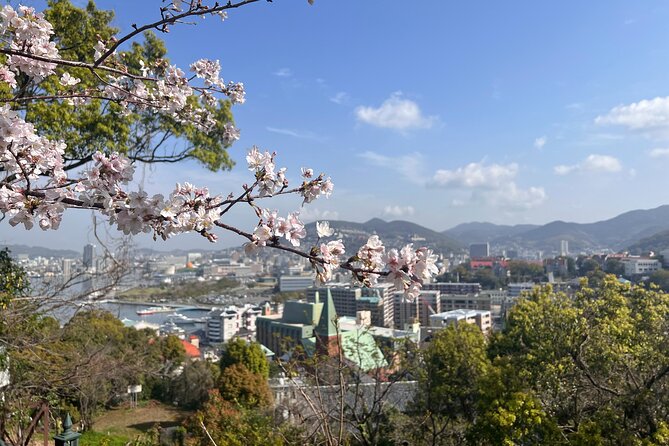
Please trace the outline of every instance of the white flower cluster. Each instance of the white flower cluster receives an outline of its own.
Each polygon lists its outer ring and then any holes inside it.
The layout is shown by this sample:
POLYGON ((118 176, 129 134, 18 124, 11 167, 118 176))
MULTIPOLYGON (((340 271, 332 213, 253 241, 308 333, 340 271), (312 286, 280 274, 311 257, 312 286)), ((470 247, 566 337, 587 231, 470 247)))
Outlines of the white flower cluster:
POLYGON ((300 246, 300 240, 306 236, 306 231, 304 225, 299 218, 299 212, 288 213, 287 218, 279 217, 276 210, 271 211, 264 208, 261 212, 261 219, 253 234, 254 242, 255 246, 266 246, 268 242, 276 238, 284 237, 294 246, 300 246))
MULTIPOLYGON (((0 108, 0 169, 4 175, 0 180, 0 211, 9 217, 9 223, 31 229, 36 223, 43 230, 59 228, 64 210, 71 207, 97 210, 108 218, 110 223, 126 234, 152 233, 164 239, 179 233, 195 231, 214 242, 217 237, 211 231, 216 224, 249 238, 248 249, 253 250, 263 246, 277 246, 310 258, 320 282, 330 281, 334 270, 340 267, 351 270, 357 279, 368 285, 375 283, 381 275, 386 275, 410 297, 417 297, 422 282, 437 273, 436 256, 426 248, 414 249, 412 245, 386 251, 378 235, 371 236, 353 257, 343 262, 345 247, 341 239, 319 242, 335 234, 327 222, 318 222, 316 226, 319 243, 308 253, 297 250, 307 234, 297 211, 280 218, 278 212, 260 208, 253 202, 261 198, 290 193, 300 194, 305 205, 321 196, 330 197, 334 187, 331 179, 308 168, 302 169, 300 186, 290 190, 285 168, 276 169, 275 153, 263 152, 253 146, 246 158, 249 170, 254 173, 255 183, 236 199, 211 196, 207 188, 199 188, 187 183, 177 185, 167 198, 159 194, 149 196, 144 190, 132 191, 126 190, 134 175, 134 167, 124 155, 96 153, 89 168, 78 178, 67 178, 63 161, 66 145, 38 135, 33 125, 25 121, 21 115, 6 105, 0 108), (243 201, 253 206, 260 220, 252 234, 225 225, 220 217, 234 205, 243 201), (280 238, 285 238, 292 246, 280 245, 280 238)), ((159 61, 150 66, 141 61, 141 76, 132 74, 112 52, 114 63, 106 66, 107 45, 99 41, 93 48, 97 65, 88 67, 104 77, 102 88, 91 90, 82 87, 79 80, 66 72, 61 73, 58 82, 67 92, 61 98, 74 105, 99 97, 124 105, 128 111, 145 110, 164 113, 179 121, 191 123, 207 133, 217 124, 210 111, 216 101, 215 94, 224 94, 234 103, 243 103, 245 99, 244 84, 224 81, 220 76, 221 67, 218 61, 201 59, 189 66, 194 75, 190 80, 178 67, 159 61), (193 85, 194 79, 201 79, 201 86, 193 85)), ((58 51, 51 39, 53 32, 51 24, 32 8, 4 6, 0 10, 0 33, 10 53, 5 64, 0 64, 0 81, 16 88, 17 75, 22 74, 38 81, 55 74, 55 68, 60 64, 58 51)), ((228 122, 224 128, 224 137, 229 143, 239 138, 239 131, 228 122)), ((189 11, 200 8, 200 2, 189 2, 189 11)), ((172 0, 172 8, 179 11, 183 2, 172 0)))
MULTIPOLYGON (((59 58, 59 53, 54 43, 50 39, 53 34, 53 27, 40 13, 36 13, 33 7, 19 6, 18 11, 8 4, 0 9, 0 35, 9 34, 10 40, 9 49, 37 56, 49 58, 59 58)), ((10 55, 7 60, 9 68, 16 73, 21 72, 38 81, 52 74, 57 64, 38 60, 24 56, 10 55)))

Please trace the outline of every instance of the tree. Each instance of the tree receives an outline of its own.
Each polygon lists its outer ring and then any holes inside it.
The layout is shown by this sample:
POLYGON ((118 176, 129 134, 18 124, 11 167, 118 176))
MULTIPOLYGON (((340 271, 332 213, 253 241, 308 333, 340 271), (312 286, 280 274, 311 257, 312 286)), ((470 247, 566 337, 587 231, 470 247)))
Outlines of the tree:
POLYGON ((267 381, 267 378, 262 375, 253 372, 248 369, 242 364, 238 363, 225 368, 221 373, 218 384, 219 391, 222 398, 246 408, 267 407, 272 401, 272 394, 267 381))
POLYGON ((185 423, 191 437, 186 444, 193 445, 209 446, 213 443, 218 445, 235 446, 279 446, 291 444, 299 444, 298 440, 293 443, 290 436, 286 436, 290 431, 273 427, 272 419, 258 411, 241 408, 222 398, 217 390, 212 390, 204 407, 185 423))
POLYGON ((535 395, 546 413, 550 413, 566 438, 580 439, 581 444, 597 444, 592 435, 599 437, 602 444, 636 444, 642 441, 654 441, 664 427, 669 413, 669 351, 665 340, 669 324, 669 295, 637 286, 620 284, 614 276, 606 276, 597 289, 584 287, 572 298, 560 293, 553 293, 550 287, 533 291, 528 297, 521 299, 511 311, 504 332, 494 340, 490 353, 499 360, 508 361, 511 369, 520 381, 520 389, 535 395), (583 443, 583 438, 589 438, 592 443, 583 443))
POLYGON ((187 409, 199 409, 202 405, 207 400, 209 392, 214 388, 218 377, 218 372, 217 368, 206 361, 192 361, 185 365, 181 374, 173 379, 171 386, 171 395, 173 399, 178 405, 187 409))
POLYGON ((223 373, 227 368, 237 364, 241 364, 250 372, 261 376, 266 379, 269 377, 269 363, 259 343, 249 343, 240 338, 234 338, 226 343, 221 353, 220 366, 223 373))
POLYGON ((480 329, 474 325, 465 323, 457 323, 449 326, 440 331, 421 353, 420 366, 416 372, 418 376, 418 390, 412 410, 414 418, 423 422, 416 425, 417 430, 414 435, 417 439, 424 438, 426 443, 432 446, 463 443, 468 426, 476 417, 478 400, 480 396, 480 384, 491 366, 487 356, 485 339, 480 329))
MULTIPOLYGON (((138 110, 133 113, 125 113, 121 104, 105 102, 94 98, 84 104, 71 104, 66 101, 33 101, 26 99, 40 95, 57 95, 63 93, 59 78, 66 72, 80 80, 78 88, 103 89, 107 82, 94 72, 83 68, 72 67, 67 69, 57 68, 54 76, 39 80, 25 76, 19 77, 15 88, 5 92, 4 98, 12 100, 20 110, 25 111, 27 120, 33 123, 41 134, 49 138, 67 141, 65 170, 77 167, 91 160, 96 151, 123 153, 136 162, 173 162, 189 158, 197 159, 211 170, 232 167, 226 149, 233 141, 225 132, 226 125, 232 124, 229 101, 215 101, 208 105, 217 122, 215 129, 206 135, 198 132, 194 124, 176 120, 167 115, 153 113, 149 110, 138 110), (183 148, 177 150, 171 149, 177 139, 183 148)), ((91 50, 98 41, 110 42, 119 31, 110 25, 114 17, 113 11, 99 11, 91 0, 85 8, 77 8, 67 0, 50 0, 44 16, 53 26, 54 37, 52 41, 56 44, 61 58, 94 64, 95 60, 91 50)), ((133 42, 129 50, 120 52, 119 56, 132 74, 141 75, 143 67, 152 66, 160 60, 169 63, 164 43, 151 32, 145 32, 143 42, 133 42)))
POLYGON ((649 283, 657 285, 661 289, 666 292, 669 292, 669 271, 663 269, 654 272, 651 274, 648 280, 649 283))

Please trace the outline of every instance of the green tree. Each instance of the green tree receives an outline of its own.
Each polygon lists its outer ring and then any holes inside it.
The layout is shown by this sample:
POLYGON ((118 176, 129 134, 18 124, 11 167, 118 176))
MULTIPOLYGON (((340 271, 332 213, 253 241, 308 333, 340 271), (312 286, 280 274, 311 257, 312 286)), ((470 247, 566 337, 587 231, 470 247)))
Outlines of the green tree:
POLYGON ((415 439, 423 439, 424 444, 437 445, 459 444, 463 441, 468 428, 475 418, 477 411, 477 402, 480 397, 480 384, 491 366, 487 356, 485 339, 480 329, 475 325, 464 323, 458 323, 447 327, 440 331, 421 353, 420 365, 416 372, 418 379, 418 390, 411 412, 416 419, 423 420, 414 434, 415 439))
POLYGON ((209 393, 215 386, 219 369, 206 361, 192 361, 185 365, 181 374, 172 380, 171 393, 172 398, 178 405, 187 409, 199 409, 207 399, 209 393))
POLYGON ((260 411, 241 408, 221 397, 218 391, 214 390, 210 393, 208 401, 204 404, 203 408, 187 421, 185 425, 190 435, 188 445, 210 446, 214 442, 219 445, 234 446, 279 446, 291 444, 300 444, 295 437, 286 434, 290 432, 275 427, 272 419, 260 411))
POLYGON ((614 276, 606 276, 598 288, 583 287, 573 298, 560 293, 553 293, 550 287, 535 291, 519 301, 510 313, 504 333, 494 338, 490 351, 494 358, 508 362, 512 371, 520 381, 519 387, 530 394, 534 394, 545 412, 550 414, 567 438, 589 438, 596 445, 600 436, 602 444, 641 444, 656 437, 669 416, 669 346, 665 339, 669 328, 669 295, 642 287, 620 284, 614 276))
POLYGON ((223 369, 219 378, 218 387, 221 397, 228 401, 234 402, 239 405, 246 408, 267 407, 272 401, 272 394, 268 384, 267 378, 262 375, 252 372, 241 363, 237 363, 229 366, 223 369))
MULTIPOLYGON (((60 93, 59 78, 64 70, 58 67, 56 76, 50 76, 37 83, 24 75, 17 77, 18 86, 12 91, 0 92, 0 96, 14 99, 11 106, 24 112, 27 120, 35 125, 40 134, 52 139, 67 141, 67 169, 75 168, 90 160, 96 151, 125 153, 132 160, 140 162, 174 162, 187 159, 196 159, 211 170, 229 169, 233 164, 226 150, 229 144, 225 137, 225 125, 232 121, 229 101, 220 101, 212 107, 217 123, 213 131, 206 133, 198 131, 194 125, 180 123, 170 117, 150 111, 128 114, 121 105, 93 99, 84 104, 72 105, 64 101, 33 101, 26 99, 38 95, 56 95, 60 93)), ((44 13, 47 20, 54 26, 54 36, 61 58, 90 63, 94 62, 92 49, 98 40, 108 41, 118 31, 111 25, 115 12, 97 9, 93 1, 89 1, 85 8, 78 8, 68 0, 50 0, 44 13)), ((127 51, 120 52, 118 57, 129 67, 132 74, 141 75, 141 63, 148 64, 161 59, 168 63, 165 45, 152 32, 145 32, 143 43, 134 42, 127 51)), ((105 73, 97 73, 84 68, 67 67, 68 73, 82 80, 79 85, 95 90, 104 86, 105 73)))
POLYGON ((221 354, 220 365, 222 372, 226 368, 236 364, 242 364, 251 372, 259 375, 266 379, 268 378, 270 369, 268 361, 260 345, 253 342, 249 343, 240 338, 234 338, 226 343, 221 354))
POLYGON ((510 280, 513 282, 523 282, 530 281, 537 282, 542 281, 545 275, 543 265, 538 264, 521 260, 512 260, 508 263, 510 274, 510 280))
POLYGON ((669 271, 665 270, 659 270, 652 273, 649 278, 648 282, 656 285, 665 292, 669 292, 669 271))

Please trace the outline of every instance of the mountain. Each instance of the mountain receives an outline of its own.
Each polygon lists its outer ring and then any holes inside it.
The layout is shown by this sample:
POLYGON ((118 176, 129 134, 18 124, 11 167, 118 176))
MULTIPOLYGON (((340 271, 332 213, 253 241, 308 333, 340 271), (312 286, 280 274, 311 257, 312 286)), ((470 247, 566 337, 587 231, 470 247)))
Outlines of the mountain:
POLYGON ((52 249, 41 247, 36 247, 24 245, 5 245, 0 247, 0 249, 7 247, 10 251, 12 256, 15 257, 19 255, 27 255, 31 258, 39 257, 50 258, 50 257, 57 258, 59 257, 64 258, 77 258, 82 256, 82 252, 78 252, 73 250, 59 249, 52 249))
POLYGON ((442 232, 442 233, 467 245, 474 243, 489 242, 499 238, 510 237, 520 234, 539 227, 539 225, 523 224, 511 226, 509 225, 500 225, 484 222, 472 222, 470 223, 464 223, 442 232))
MULTIPOLYGON (((385 246, 398 248, 408 243, 413 243, 417 246, 426 246, 437 251, 444 252, 458 251, 464 248, 461 243, 445 234, 432 230, 411 222, 403 221, 395 221, 387 222, 377 217, 364 223, 359 223, 333 220, 329 221, 330 227, 334 229, 335 233, 334 237, 342 238, 346 246, 358 248, 363 245, 371 235, 377 234, 383 242, 385 246)), ((315 237, 316 231, 315 222, 306 225, 308 235, 305 246, 313 245, 316 241, 315 237)))
POLYGON ((664 230, 652 235, 652 236, 644 238, 629 246, 627 249, 631 254, 639 255, 653 251, 657 253, 664 250, 669 249, 669 230, 664 230))
POLYGON ((624 249, 644 238, 665 230, 669 230, 669 205, 664 205, 654 209, 629 211, 610 219, 585 224, 555 221, 518 234, 500 237, 493 240, 494 244, 520 246, 527 249, 539 249, 549 251, 559 250, 560 240, 568 240, 570 251, 575 252, 594 250, 605 248, 616 250, 624 249))

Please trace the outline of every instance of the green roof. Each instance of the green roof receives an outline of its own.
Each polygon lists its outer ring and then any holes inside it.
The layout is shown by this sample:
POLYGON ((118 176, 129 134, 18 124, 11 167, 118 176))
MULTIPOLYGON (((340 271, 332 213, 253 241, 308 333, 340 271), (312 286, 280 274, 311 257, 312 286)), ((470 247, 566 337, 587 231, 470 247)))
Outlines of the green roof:
MULTIPOLYGON (((327 289, 327 294, 326 301, 322 304, 323 306, 318 324, 315 331, 319 336, 328 337, 337 336, 338 332, 337 325, 337 315, 331 293, 329 289, 327 289)), ((320 296, 316 296, 317 300, 320 296)))
POLYGON ((343 332, 341 336, 342 347, 344 351, 344 355, 347 360, 352 362, 360 369, 365 372, 378 368, 386 367, 388 364, 384 357, 373 336, 365 329, 354 330, 343 332))
POLYGON ((316 325, 320 318, 323 307, 323 303, 312 303, 296 301, 287 301, 284 305, 283 316, 282 314, 281 322, 291 324, 295 324, 316 325))

